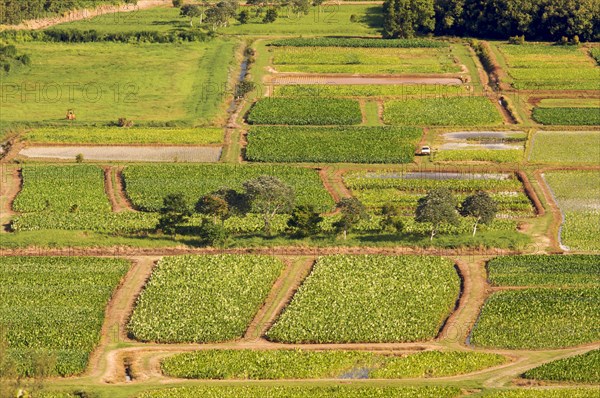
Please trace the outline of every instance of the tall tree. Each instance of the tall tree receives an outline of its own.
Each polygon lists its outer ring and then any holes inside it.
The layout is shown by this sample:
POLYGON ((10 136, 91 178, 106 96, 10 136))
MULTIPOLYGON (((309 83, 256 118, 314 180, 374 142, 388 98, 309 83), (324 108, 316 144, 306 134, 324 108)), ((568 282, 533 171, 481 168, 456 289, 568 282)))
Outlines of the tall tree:
POLYGON ((458 214, 456 208, 456 202, 450 190, 443 188, 437 188, 428 192, 426 196, 419 199, 415 214, 415 221, 423 223, 432 223, 430 239, 431 241, 443 223, 454 225, 458 224, 458 214))
POLYGON ((355 197, 341 199, 336 208, 341 212, 341 217, 338 221, 334 223, 334 227, 338 230, 343 232, 344 240, 347 240, 347 232, 360 221, 366 219, 368 216, 365 206, 355 197))
POLYGON ((301 237, 316 235, 319 231, 319 223, 324 219, 320 215, 314 208, 314 206, 308 205, 302 205, 294 208, 292 212, 291 217, 288 221, 288 226, 296 236, 301 237))
POLYGON ((464 216, 472 216, 475 220, 473 227, 473 236, 475 236, 477 229, 479 223, 486 224, 491 223, 495 218, 497 211, 497 204, 486 192, 478 191, 478 192, 465 198, 465 199, 461 205, 460 214, 464 216))
POLYGON ((160 214, 159 221, 156 228, 162 230, 165 234, 175 235, 177 226, 186 221, 190 215, 190 211, 183 194, 179 193, 177 194, 169 194, 163 198, 163 205, 159 212, 160 214))
POLYGON ((384 25, 383 34, 385 38, 413 38, 419 33, 425 33, 433 31, 435 26, 435 21, 434 0, 386 0, 383 7, 384 13, 384 25))
POLYGON ((218 219, 222 223, 225 219, 229 217, 230 213, 229 205, 225 198, 215 194, 209 194, 200 198, 196 204, 195 207, 196 212, 209 216, 212 216, 215 223, 218 219))
POLYGON ((276 177, 272 176, 264 175, 242 183, 248 199, 252 207, 252 210, 262 215, 264 223, 264 231, 267 235, 271 235, 271 224, 273 219, 277 214, 288 213, 293 209, 295 202, 295 193, 293 188, 276 177))

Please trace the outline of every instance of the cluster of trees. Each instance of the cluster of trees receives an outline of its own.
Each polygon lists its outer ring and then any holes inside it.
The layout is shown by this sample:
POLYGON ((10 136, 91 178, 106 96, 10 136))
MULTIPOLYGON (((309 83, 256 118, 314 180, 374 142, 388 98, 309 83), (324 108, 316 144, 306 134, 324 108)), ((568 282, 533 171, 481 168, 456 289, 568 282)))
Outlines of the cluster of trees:
POLYGON ((0 38, 20 42, 38 41, 45 42, 81 43, 96 42, 137 43, 164 43, 197 42, 206 41, 210 39, 211 35, 198 30, 185 30, 169 32, 149 31, 105 32, 99 32, 95 30, 67 29, 53 28, 53 29, 29 31, 27 30, 8 30, 0 32, 0 38))
POLYGON ((557 41, 564 37, 572 38, 576 36, 583 41, 600 40, 600 1, 596 0, 386 0, 383 6, 384 16, 383 36, 387 38, 409 38, 419 34, 434 33, 444 35, 467 36, 504 39, 513 36, 524 36, 529 39, 557 41))
POLYGON ((136 4, 138 0, 0 0, 0 24, 9 24, 7 25, 18 24, 25 20, 47 17, 53 15, 60 15, 67 11, 78 9, 90 8, 105 4, 116 4, 123 3, 136 4))
POLYGON ((31 64, 31 60, 28 54, 18 54, 17 48, 13 45, 7 45, 5 46, 0 44, 0 66, 4 72, 9 73, 13 68, 13 67, 21 65, 28 66, 31 64))
MULTIPOLYGON (((272 233, 272 221, 278 214, 289 214, 288 231, 293 237, 301 238, 318 235, 322 231, 320 227, 323 217, 311 206, 302 205, 296 206, 296 197, 293 188, 276 177, 264 175, 244 182, 242 193, 226 187, 201 197, 197 202, 192 211, 182 194, 169 194, 164 199, 156 229, 166 234, 175 235, 180 227, 187 222, 194 212, 207 216, 199 227, 198 233, 205 242, 212 245, 224 245, 230 236, 224 226, 224 221, 233 216, 241 216, 249 213, 260 214, 264 223, 263 232, 269 237, 272 233)), ((415 215, 415 221, 431 223, 431 240, 443 224, 458 225, 460 215, 474 218, 473 236, 475 236, 478 225, 492 222, 497 212, 497 204, 487 193, 480 191, 468 197, 457 207, 455 199, 449 189, 432 189, 427 195, 419 200, 415 215)), ((336 205, 340 217, 333 225, 335 234, 343 234, 344 241, 349 231, 360 222, 369 218, 367 209, 357 198, 342 198, 336 205)), ((381 227, 401 232, 402 228, 402 215, 399 207, 385 206, 382 212, 384 216, 381 227)))

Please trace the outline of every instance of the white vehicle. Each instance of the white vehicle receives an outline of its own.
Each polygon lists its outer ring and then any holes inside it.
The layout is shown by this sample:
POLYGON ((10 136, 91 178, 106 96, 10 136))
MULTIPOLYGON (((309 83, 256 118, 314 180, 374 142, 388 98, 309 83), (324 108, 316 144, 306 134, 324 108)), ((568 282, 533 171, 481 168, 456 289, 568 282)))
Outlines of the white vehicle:
POLYGON ((423 146, 422 148, 421 146, 420 154, 423 155, 430 155, 431 153, 431 148, 428 146, 423 146))

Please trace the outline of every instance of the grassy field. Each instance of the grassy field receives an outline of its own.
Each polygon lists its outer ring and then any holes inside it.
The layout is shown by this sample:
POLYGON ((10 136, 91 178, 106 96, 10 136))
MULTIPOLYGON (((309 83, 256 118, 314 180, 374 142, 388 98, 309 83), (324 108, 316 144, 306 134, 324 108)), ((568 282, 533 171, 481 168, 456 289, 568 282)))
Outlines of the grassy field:
POLYGON ((245 379, 254 380, 338 378, 353 374, 358 369, 363 369, 362 373, 370 378, 383 378, 387 379, 404 378, 437 377, 450 376, 468 373, 505 363, 507 359, 500 355, 472 352, 449 352, 431 351, 407 355, 386 355, 361 351, 337 351, 272 350, 268 351, 246 350, 207 350, 180 354, 166 358, 161 363, 161 369, 164 374, 177 378, 234 380, 245 379))
POLYGON ((294 343, 399 342, 428 340, 435 337, 442 323, 453 307, 459 292, 459 279, 451 261, 440 257, 388 256, 339 256, 321 257, 311 274, 299 289, 292 301, 267 334, 269 340, 294 343))
POLYGON ((543 108, 563 108, 567 107, 584 108, 596 108, 599 106, 600 98, 543 98, 537 105, 538 107, 543 108))
POLYGON ((452 98, 437 98, 394 100, 385 103, 384 120, 386 124, 403 125, 436 126, 482 126, 497 125, 502 122, 501 116, 490 100, 484 97, 456 97, 452 98))
POLYGON ((82 373, 86 368, 89 355, 98 343, 104 319, 105 308, 115 288, 129 268, 129 262, 119 259, 79 257, 0 257, 0 294, 2 301, 0 308, 0 327, 4 328, 9 346, 9 356, 18 363, 18 372, 24 376, 31 376, 35 361, 35 352, 46 351, 55 358, 56 364, 49 370, 49 374, 65 376, 82 373))
POLYGON ((215 256, 187 256, 163 258, 155 269, 143 292, 139 297, 128 325, 128 332, 138 340, 168 343, 195 342, 213 342, 224 341, 242 337, 248 325, 266 297, 271 287, 283 268, 283 263, 273 257, 259 256, 217 255, 215 256))
POLYGON ((600 164, 600 152, 591 149, 600 147, 600 132, 570 131, 537 131, 534 136, 532 148, 529 159, 531 162, 548 163, 573 164, 588 164, 595 165, 600 164))
POLYGON ((600 243, 597 238, 600 233, 600 211, 599 207, 600 189, 600 174, 596 171, 552 171, 544 174, 547 183, 551 189, 565 218, 561 233, 561 240, 563 244, 574 250, 600 250, 600 243))
POLYGON ((576 46, 556 46, 544 44, 532 44, 520 45, 498 44, 497 48, 504 57, 508 68, 507 72, 514 88, 526 90, 594 90, 598 88, 597 82, 600 77, 600 69, 595 64, 593 60, 585 54, 584 50, 576 46))
POLYGON ((455 61, 451 53, 451 47, 433 49, 429 48, 358 48, 328 47, 326 51, 321 47, 276 47, 271 50, 274 68, 281 72, 323 73, 372 74, 436 74, 461 72, 461 67, 455 61))
POLYGON ((294 188, 297 196, 297 204, 312 205, 318 210, 327 211, 334 206, 333 200, 324 187, 319 175, 315 170, 285 166, 255 165, 182 165, 171 164, 167 165, 135 165, 127 167, 124 171, 124 177, 128 196, 136 208, 146 211, 158 211, 162 206, 162 198, 169 193, 183 193, 190 206, 194 205, 201 196, 224 187, 240 190, 243 182, 262 175, 272 175, 278 177, 294 188))
POLYGON ((180 44, 176 45, 148 44, 131 45, 110 43, 67 44, 30 42, 18 45, 21 50, 31 55, 33 66, 3 77, 4 93, 1 100, 2 116, 5 122, 28 122, 49 123, 64 120, 68 109, 74 109, 77 119, 76 123, 94 123, 105 124, 124 117, 138 123, 164 123, 169 122, 188 125, 209 124, 217 121, 223 108, 227 81, 234 57, 233 53, 238 43, 234 40, 217 40, 206 43, 180 44))
POLYGON ((600 320, 600 289, 593 288, 550 289, 531 288, 522 290, 512 290, 493 293, 485 303, 471 337, 471 342, 474 346, 513 349, 547 349, 574 346, 597 341, 600 337, 600 332, 597 327, 600 320))
POLYGON ((422 130, 414 128, 359 127, 314 128, 269 126, 252 128, 249 132, 246 153, 247 159, 251 161, 270 162, 325 162, 334 163, 338 162, 359 163, 407 163, 412 162, 414 156, 416 144, 422 134, 422 130))
POLYGON ((178 129, 172 128, 141 128, 137 127, 131 128, 106 128, 84 127, 46 127, 44 128, 36 128, 26 131, 22 136, 25 142, 36 144, 101 144, 105 145, 130 144, 155 144, 178 145, 217 144, 223 141, 224 131, 220 128, 182 128, 178 129))

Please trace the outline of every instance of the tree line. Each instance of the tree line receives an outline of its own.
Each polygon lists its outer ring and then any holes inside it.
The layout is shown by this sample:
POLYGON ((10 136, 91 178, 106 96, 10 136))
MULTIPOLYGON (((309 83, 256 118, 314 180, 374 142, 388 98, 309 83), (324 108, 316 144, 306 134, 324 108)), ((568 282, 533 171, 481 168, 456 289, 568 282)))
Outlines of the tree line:
POLYGON ((433 33, 443 35, 465 36, 504 39, 515 36, 524 36, 528 39, 550 41, 557 41, 564 37, 572 38, 576 36, 583 41, 600 41, 600 0, 385 0, 383 7, 384 19, 383 34, 384 38, 409 38, 419 34, 433 33))
POLYGON ((0 24, 6 24, 10 25, 17 24, 25 20, 41 18, 54 15, 58 16, 67 11, 79 9, 91 8, 106 4, 111 4, 115 5, 121 3, 136 4, 138 0, 0 0, 0 24))

